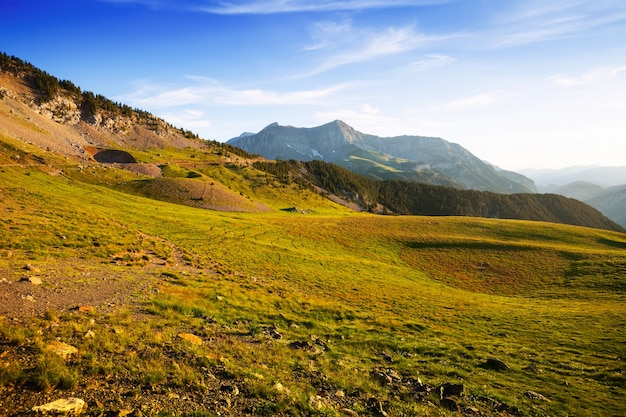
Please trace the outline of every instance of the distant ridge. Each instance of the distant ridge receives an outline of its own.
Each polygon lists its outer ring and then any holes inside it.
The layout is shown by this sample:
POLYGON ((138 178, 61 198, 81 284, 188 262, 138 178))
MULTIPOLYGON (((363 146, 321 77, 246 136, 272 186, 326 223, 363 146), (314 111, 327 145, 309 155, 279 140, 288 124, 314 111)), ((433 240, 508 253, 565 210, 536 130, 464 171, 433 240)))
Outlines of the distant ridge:
MULTIPOLYGON (((266 160, 229 144, 202 140, 188 130, 174 127, 160 118, 79 88, 69 81, 61 80, 16 58, 0 53, 0 165, 42 171, 118 191, 172 203, 213 210, 259 212, 297 206, 298 202, 312 204, 305 211, 332 206, 332 210, 340 209, 335 203, 343 204, 353 210, 367 210, 375 213, 396 214, 453 215, 534 220, 625 231, 620 227, 586 204, 559 196, 546 196, 528 193, 508 194, 463 189, 456 181, 435 170, 421 169, 413 173, 455 184, 456 188, 394 179, 384 180, 369 178, 317 158, 307 162, 266 160)), ((336 160, 363 161, 381 172, 393 172, 400 176, 412 171, 384 165, 386 161, 415 168, 415 163, 357 146, 375 147, 378 142, 395 142, 391 138, 385 139, 359 133, 343 122, 336 121, 318 128, 304 129, 274 124, 267 127, 266 132, 287 131, 309 146, 297 147, 298 141, 290 142, 292 152, 301 153, 313 149, 320 155, 344 154, 342 158, 335 155, 336 160), (317 147, 311 148, 311 138, 324 138, 317 147)), ((478 160, 460 146, 435 138, 421 138, 434 150, 425 166, 460 168, 461 173, 475 165, 489 173, 497 172, 497 168, 478 160), (451 155, 466 155, 467 160, 461 163, 441 163, 451 155)), ((393 146, 414 152, 415 137, 398 137, 393 146)), ((257 135, 239 137, 242 142, 257 135)), ((479 169, 472 178, 480 179, 479 169)))
POLYGON ((461 189, 471 189, 505 193, 535 192, 534 182, 523 175, 499 169, 481 160, 460 145, 440 138, 409 135, 385 138, 359 132, 339 119, 321 126, 310 128, 300 128, 272 123, 256 134, 244 135, 231 139, 227 143, 270 159, 309 161, 320 160, 337 164, 357 173, 376 179, 386 180, 391 179, 415 181, 431 184, 449 186, 461 189))

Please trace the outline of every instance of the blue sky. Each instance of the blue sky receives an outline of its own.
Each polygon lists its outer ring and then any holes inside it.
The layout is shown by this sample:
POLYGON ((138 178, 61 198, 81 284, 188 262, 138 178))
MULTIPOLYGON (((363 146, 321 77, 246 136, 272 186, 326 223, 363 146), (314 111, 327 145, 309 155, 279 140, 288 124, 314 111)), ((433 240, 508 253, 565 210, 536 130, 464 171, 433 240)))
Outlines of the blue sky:
POLYGON ((60 78, 71 80, 82 88, 159 115, 175 125, 197 132, 204 138, 224 141, 246 131, 257 132, 271 122, 310 128, 339 118, 360 131, 381 136, 414 135, 437 136, 462 145, 479 157, 507 169, 562 167, 576 165, 626 165, 626 2, 622 0, 114 0, 3 0, 0 9, 0 50, 23 59, 60 78))

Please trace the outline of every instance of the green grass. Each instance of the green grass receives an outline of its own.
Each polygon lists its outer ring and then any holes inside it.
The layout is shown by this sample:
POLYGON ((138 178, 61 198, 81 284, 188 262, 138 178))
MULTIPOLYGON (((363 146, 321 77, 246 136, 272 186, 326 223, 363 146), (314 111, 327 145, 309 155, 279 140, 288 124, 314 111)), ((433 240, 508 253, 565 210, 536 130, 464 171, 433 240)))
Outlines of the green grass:
MULTIPOLYGON (((124 194, 109 187, 89 184, 86 177, 52 177, 37 170, 7 169, 0 173, 0 269, 13 273, 30 260, 61 272, 67 259, 79 259, 94 268, 116 268, 121 277, 141 275, 159 289, 123 310, 91 317, 75 313, 49 312, 25 325, 2 320, 0 326, 8 347, 30 346, 34 352, 27 367, 3 364, 0 380, 5 386, 30 381, 40 388, 74 389, 85 379, 122 374, 139 387, 160 385, 199 391, 208 390, 207 371, 225 380, 237 380, 242 392, 259 400, 257 414, 339 415, 341 401, 334 399, 322 410, 310 399, 320 392, 363 393, 351 398, 350 407, 364 415, 374 414, 368 397, 383 402, 389 415, 446 415, 444 410, 416 400, 413 394, 380 382, 373 376, 379 370, 392 369, 405 380, 418 377, 432 387, 447 382, 464 383, 466 393, 460 404, 479 408, 487 415, 499 415, 488 403, 493 400, 518 408, 523 415, 620 415, 626 412, 623 401, 626 391, 624 329, 626 268, 625 258, 626 236, 620 233, 545 223, 449 217, 386 217, 354 213, 277 183, 248 167, 205 166, 186 168, 212 178, 256 201, 268 202, 276 211, 269 213, 227 213, 196 209, 124 194), (37 347, 56 337, 79 347, 79 359, 61 365, 38 353, 37 347), (501 358, 511 369, 499 372, 484 367, 487 358, 501 358), (181 331, 196 334, 206 342, 196 347, 176 337, 181 331), (281 206, 315 207, 316 211, 305 215, 281 212, 281 206), (529 389, 545 395, 551 402, 536 402, 523 395, 529 389), (311 349, 291 349, 291 341, 309 342, 311 349), (274 326, 283 337, 274 339, 267 329, 274 326), (55 320, 54 332, 37 333, 55 320), (289 394, 274 389, 277 382, 288 388, 289 394), (162 266, 150 266, 150 259, 165 260, 162 266), (89 329, 99 337, 82 338, 89 329), (112 258, 123 262, 111 266, 112 258)), ((109 171, 102 179, 126 174, 109 171)))

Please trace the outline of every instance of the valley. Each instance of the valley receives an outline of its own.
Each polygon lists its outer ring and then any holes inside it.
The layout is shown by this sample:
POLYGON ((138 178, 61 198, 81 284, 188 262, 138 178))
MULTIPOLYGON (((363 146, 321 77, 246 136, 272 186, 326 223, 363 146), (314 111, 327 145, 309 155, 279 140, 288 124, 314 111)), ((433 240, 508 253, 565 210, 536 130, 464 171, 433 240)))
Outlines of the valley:
POLYGON ((56 93, 73 95, 79 117, 72 122, 53 120, 36 102, 37 95, 25 78, 2 73, 4 93, 0 106, 0 414, 10 416, 30 415, 33 408, 62 398, 78 398, 86 402, 80 413, 92 416, 456 416, 622 416, 626 392, 624 326, 626 307, 626 235, 622 231, 553 222, 452 215, 382 215, 349 209, 343 196, 314 186, 286 170, 286 177, 256 168, 264 159, 229 145, 202 140, 159 119, 133 110, 128 120, 119 115, 126 108, 101 99, 95 119, 79 98, 91 95, 59 89, 56 93), (96 161, 95 149, 125 151, 137 162, 96 161))

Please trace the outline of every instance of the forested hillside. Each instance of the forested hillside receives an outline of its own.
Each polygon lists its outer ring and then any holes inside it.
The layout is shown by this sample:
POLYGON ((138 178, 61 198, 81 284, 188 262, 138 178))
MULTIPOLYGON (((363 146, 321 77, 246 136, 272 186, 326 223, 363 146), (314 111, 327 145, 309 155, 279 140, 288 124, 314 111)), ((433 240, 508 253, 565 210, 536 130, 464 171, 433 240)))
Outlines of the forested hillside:
POLYGON ((292 160, 288 161, 265 162, 261 161, 253 163, 256 168, 273 174, 287 182, 309 183, 321 187, 328 192, 359 204, 365 210, 393 214, 432 215, 456 215, 508 219, 535 220, 578 225, 624 231, 619 225, 604 216, 595 209, 577 200, 553 194, 501 194, 471 190, 459 190, 454 188, 397 180, 377 181, 359 175, 338 166, 320 161, 300 162, 292 160))

